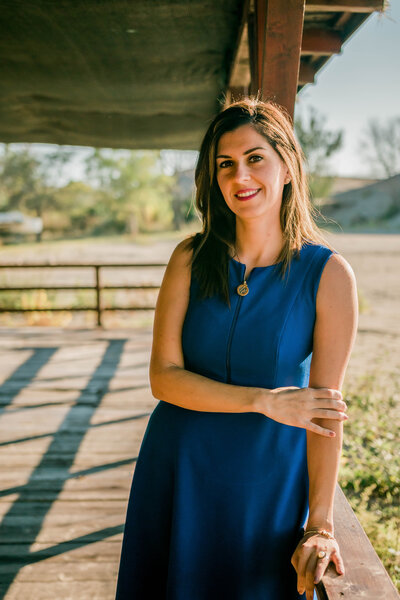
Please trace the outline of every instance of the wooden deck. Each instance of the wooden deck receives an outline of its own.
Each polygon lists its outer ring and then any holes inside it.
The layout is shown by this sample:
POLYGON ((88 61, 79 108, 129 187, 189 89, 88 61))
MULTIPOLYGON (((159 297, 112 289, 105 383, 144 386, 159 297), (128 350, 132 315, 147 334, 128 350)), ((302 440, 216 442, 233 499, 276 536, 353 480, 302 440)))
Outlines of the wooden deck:
MULTIPOLYGON (((112 600, 114 595, 127 501, 136 458, 149 416, 157 401, 151 395, 148 378, 148 367, 151 344, 151 330, 67 330, 48 328, 20 328, 0 331, 0 600, 112 600)), ((338 577, 332 565, 318 589, 319 598, 326 600, 361 598, 372 600, 395 600, 399 596, 339 487, 335 503, 335 524, 346 567, 346 577, 338 577)))
POLYGON ((148 364, 151 339, 151 331, 134 332, 83 330, 49 329, 0 330, 0 457, 1 473, 0 506, 0 597, 8 600, 35 599, 111 600, 114 596, 115 586, 126 506, 135 461, 148 418, 156 402, 151 395, 148 382, 148 364))

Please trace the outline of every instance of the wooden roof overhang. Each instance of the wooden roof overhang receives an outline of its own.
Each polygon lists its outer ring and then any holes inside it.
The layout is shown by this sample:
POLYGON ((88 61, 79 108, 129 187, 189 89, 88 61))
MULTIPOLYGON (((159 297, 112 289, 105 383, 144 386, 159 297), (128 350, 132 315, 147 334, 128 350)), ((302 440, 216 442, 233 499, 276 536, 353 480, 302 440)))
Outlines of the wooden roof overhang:
POLYGON ((293 117, 296 94, 308 83, 314 83, 315 75, 332 56, 341 53, 343 45, 349 38, 373 12, 384 10, 384 0, 285 0, 246 0, 235 56, 230 73, 227 100, 249 93, 256 94, 259 90, 263 98, 270 98, 286 107, 293 117))
POLYGON ((222 106, 224 97, 261 90, 263 97, 271 97, 288 108, 292 115, 297 91, 312 81, 318 71, 332 55, 340 52, 343 44, 373 11, 382 10, 384 0, 226 0, 134 0, 88 0, 84 2, 41 0, 0 0, 0 142, 36 142, 121 148, 168 148, 197 149, 208 123, 222 106))

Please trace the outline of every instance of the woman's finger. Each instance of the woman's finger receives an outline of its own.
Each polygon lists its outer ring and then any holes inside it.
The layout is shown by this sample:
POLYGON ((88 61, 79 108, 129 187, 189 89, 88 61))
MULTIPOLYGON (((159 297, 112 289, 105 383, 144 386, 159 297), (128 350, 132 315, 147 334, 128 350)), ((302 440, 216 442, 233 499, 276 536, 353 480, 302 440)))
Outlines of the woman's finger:
POLYGON ((312 392, 313 397, 316 398, 333 398, 337 400, 342 400, 342 393, 338 390, 333 389, 329 388, 309 388, 312 392))
POLYGON ((322 435, 326 437, 335 437, 336 433, 332 430, 327 429, 320 426, 316 424, 311 421, 307 422, 305 422, 304 427, 308 430, 315 433, 322 435))
POLYGON ((325 549, 326 555, 323 559, 318 558, 315 570, 314 577, 314 584, 315 584, 319 583, 327 568, 330 562, 331 558, 329 552, 325 549))
POLYGON ((318 560, 317 556, 314 551, 310 556, 306 566, 306 574, 305 579, 306 587, 305 585, 306 596, 306 600, 313 600, 314 592, 314 574, 317 566, 318 560))
POLYGON ((348 408, 346 403, 342 400, 338 400, 330 398, 331 399, 323 398, 325 399, 313 398, 309 405, 313 409, 318 409, 318 408, 344 412, 346 412, 348 408))
POLYGON ((330 560, 331 560, 335 563, 336 570, 339 575, 343 575, 345 574, 344 563, 339 551, 335 550, 333 550, 330 560))
POLYGON ((312 418, 325 418, 337 420, 347 420, 348 416, 344 412, 336 410, 325 409, 319 408, 314 408, 316 409, 312 409, 312 418))
POLYGON ((306 586, 306 569, 309 559, 313 552, 312 548, 308 548, 304 545, 303 545, 299 556, 297 568, 297 587, 299 594, 303 594, 305 590, 306 586))

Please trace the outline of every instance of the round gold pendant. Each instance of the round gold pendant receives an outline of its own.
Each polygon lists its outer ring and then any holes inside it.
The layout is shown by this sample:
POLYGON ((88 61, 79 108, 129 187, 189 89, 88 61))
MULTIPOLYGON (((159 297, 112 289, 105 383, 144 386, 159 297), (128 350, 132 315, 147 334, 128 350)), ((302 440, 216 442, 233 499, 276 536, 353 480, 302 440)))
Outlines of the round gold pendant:
POLYGON ((245 280, 244 282, 237 287, 237 293, 241 296, 245 296, 249 293, 249 289, 247 284, 245 280))

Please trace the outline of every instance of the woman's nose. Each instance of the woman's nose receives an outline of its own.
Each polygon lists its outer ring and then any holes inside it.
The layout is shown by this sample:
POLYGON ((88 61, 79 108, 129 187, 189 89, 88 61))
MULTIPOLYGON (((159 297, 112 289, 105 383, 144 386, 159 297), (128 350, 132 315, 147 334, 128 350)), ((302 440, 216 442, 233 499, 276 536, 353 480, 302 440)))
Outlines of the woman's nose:
POLYGON ((234 176, 235 180, 241 181, 242 180, 248 180, 249 178, 249 170, 246 164, 238 163, 237 162, 236 169, 234 169, 234 176))

